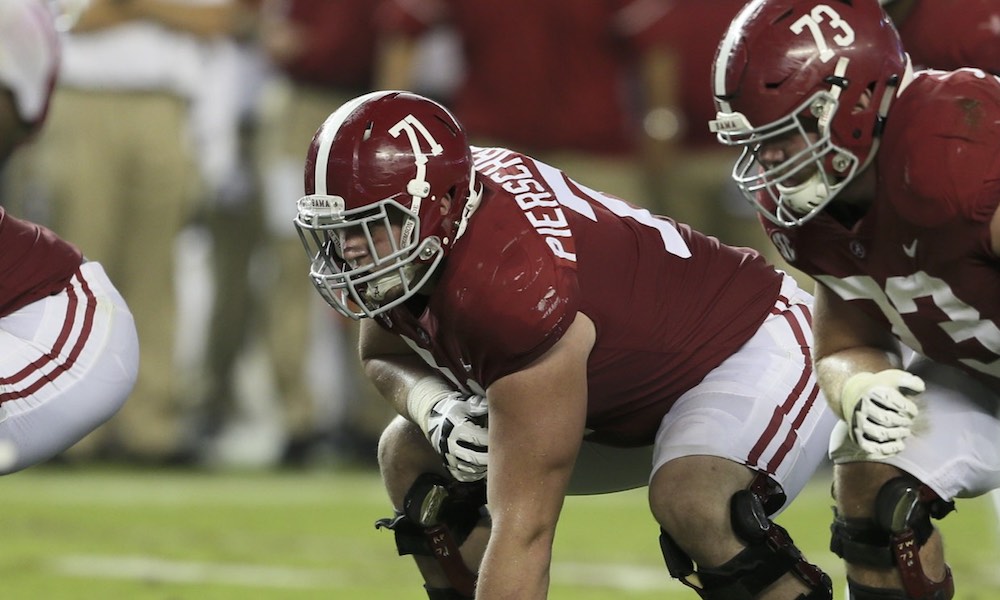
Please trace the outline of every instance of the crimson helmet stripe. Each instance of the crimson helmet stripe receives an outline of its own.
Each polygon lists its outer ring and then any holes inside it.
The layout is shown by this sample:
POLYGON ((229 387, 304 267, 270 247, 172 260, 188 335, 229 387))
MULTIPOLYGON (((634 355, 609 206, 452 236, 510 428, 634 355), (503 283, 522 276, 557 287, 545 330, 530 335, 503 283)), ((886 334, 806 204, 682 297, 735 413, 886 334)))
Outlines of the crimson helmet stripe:
POLYGON ((726 88, 726 83, 728 68, 728 62, 734 48, 740 40, 744 30, 744 24, 755 13, 764 0, 754 0, 745 6, 735 18, 721 41, 716 55, 712 82, 713 94, 716 99, 719 110, 728 113, 733 112, 728 102, 722 98, 728 95, 726 88))
POLYGON ((327 188, 327 169, 331 148, 335 138, 341 127, 348 117, 364 104, 371 101, 402 92, 391 90, 381 90, 362 95, 347 102, 332 113, 323 123, 318 133, 316 159, 314 165, 314 193, 318 195, 329 195, 327 188))

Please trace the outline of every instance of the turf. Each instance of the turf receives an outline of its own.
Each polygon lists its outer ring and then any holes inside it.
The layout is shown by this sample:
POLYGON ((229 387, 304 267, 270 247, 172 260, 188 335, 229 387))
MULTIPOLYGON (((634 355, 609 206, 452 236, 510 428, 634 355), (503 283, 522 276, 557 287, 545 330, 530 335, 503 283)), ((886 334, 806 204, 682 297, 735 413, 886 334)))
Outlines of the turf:
MULTIPOLYGON (((410 560, 396 557, 391 534, 373 529, 373 521, 388 514, 377 476, 372 471, 340 468, 268 472, 211 472, 103 467, 41 467, 0 478, 0 596, 9 599, 245 600, 310 599, 408 600, 425 598, 410 560)), ((555 543, 552 600, 628 600, 697 598, 667 576, 657 545, 656 530, 646 508, 644 489, 608 496, 569 498, 555 543)), ((988 498, 960 501, 959 511, 942 522, 949 560, 957 577, 957 600, 993 600, 1000 597, 1000 532, 988 498)), ((827 549, 830 512, 826 476, 822 472, 779 521, 788 528, 806 554, 833 575, 838 599, 843 591, 843 569, 827 549)))

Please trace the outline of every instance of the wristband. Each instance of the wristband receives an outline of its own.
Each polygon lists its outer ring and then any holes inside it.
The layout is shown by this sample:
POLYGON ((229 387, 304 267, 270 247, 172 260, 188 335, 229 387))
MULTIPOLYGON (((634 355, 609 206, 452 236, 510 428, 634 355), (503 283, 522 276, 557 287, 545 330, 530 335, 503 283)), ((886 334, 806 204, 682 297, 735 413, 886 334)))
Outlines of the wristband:
POLYGON ((840 399, 840 406, 843 419, 849 423, 852 423, 852 416, 855 409, 867 387, 871 384, 875 374, 871 372, 858 372, 847 379, 843 384, 840 399))
POLYGON ((424 433, 428 435, 430 413, 436 404, 448 396, 455 393, 454 389, 438 376, 430 375, 417 381, 408 392, 406 400, 406 407, 411 421, 418 425, 424 433))

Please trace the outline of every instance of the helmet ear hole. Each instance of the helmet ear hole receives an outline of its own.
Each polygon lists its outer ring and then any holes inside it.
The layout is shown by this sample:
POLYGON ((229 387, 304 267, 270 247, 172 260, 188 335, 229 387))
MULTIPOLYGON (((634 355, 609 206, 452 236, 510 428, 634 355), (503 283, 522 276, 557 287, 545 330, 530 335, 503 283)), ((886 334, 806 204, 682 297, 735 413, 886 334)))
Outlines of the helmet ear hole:
POLYGON ((428 196, 430 192, 430 185, 426 180, 411 179, 407 184, 407 193, 412 196, 415 196, 420 198, 424 198, 428 196))

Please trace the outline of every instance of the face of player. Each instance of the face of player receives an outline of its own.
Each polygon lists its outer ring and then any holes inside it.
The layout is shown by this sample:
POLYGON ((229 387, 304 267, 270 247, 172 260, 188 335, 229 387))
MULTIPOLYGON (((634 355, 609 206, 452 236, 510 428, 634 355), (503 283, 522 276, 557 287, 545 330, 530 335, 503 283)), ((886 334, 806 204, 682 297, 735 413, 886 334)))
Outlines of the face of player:
POLYGON ((365 297, 373 306, 379 306, 399 299, 405 292, 404 280, 409 285, 425 272, 426 266, 404 261, 405 255, 400 253, 403 224, 394 218, 388 227, 383 222, 341 229, 337 233, 338 254, 346 262, 349 269, 371 269, 385 273, 374 278, 365 285, 365 297))
POLYGON ((376 263, 380 257, 385 257, 393 253, 394 247, 394 242, 399 239, 400 225, 393 223, 390 229, 380 224, 374 224, 366 228, 359 226, 341 229, 337 231, 338 241, 338 255, 353 269, 363 267, 376 263))
POLYGON ((810 132, 804 137, 796 130, 783 136, 772 138, 762 143, 756 150, 757 160, 765 170, 771 170, 784 165, 783 171, 792 174, 782 182, 782 187, 794 187, 807 181, 816 173, 819 167, 813 158, 805 151, 810 145, 814 145, 819 137, 817 133, 810 132), (798 156, 795 163, 784 164, 798 156))

